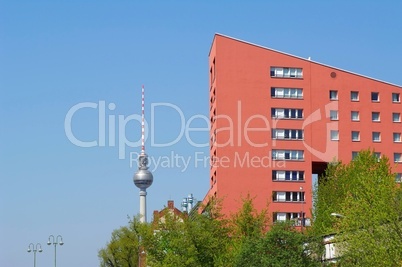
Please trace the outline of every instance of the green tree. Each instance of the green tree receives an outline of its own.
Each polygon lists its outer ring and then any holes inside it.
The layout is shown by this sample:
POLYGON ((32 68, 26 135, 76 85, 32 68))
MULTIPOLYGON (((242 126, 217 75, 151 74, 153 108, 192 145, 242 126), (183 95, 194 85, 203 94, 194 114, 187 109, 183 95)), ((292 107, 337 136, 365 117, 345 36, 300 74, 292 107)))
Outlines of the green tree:
POLYGON ((122 227, 112 232, 111 240, 107 243, 105 248, 99 250, 98 255, 100 262, 100 267, 134 267, 138 266, 139 244, 138 234, 138 230, 136 227, 136 223, 134 223, 139 221, 133 221, 127 226, 122 227))
POLYGON ((254 207, 252 198, 249 195, 243 202, 242 208, 233 216, 234 244, 235 251, 233 267, 262 267, 278 267, 287 266, 291 267, 310 266, 318 266, 319 262, 314 260, 311 256, 308 250, 308 236, 295 229, 293 222, 275 223, 269 227, 269 219, 265 210, 258 212, 254 207))
POLYGON ((147 254, 147 265, 155 267, 186 267, 195 266, 193 267, 201 266, 198 261, 197 254, 197 250, 191 239, 190 234, 187 228, 187 224, 189 223, 188 218, 184 218, 173 215, 175 214, 166 213, 161 221, 152 227, 149 228, 147 233, 142 236, 143 240, 143 244, 147 254))
POLYGON ((264 237, 264 251, 268 256, 261 266, 278 267, 282 266, 293 267, 305 266, 306 267, 318 266, 321 264, 312 257, 309 244, 310 240, 308 236, 296 230, 291 222, 283 222, 274 224, 264 237))
POLYGON ((231 255, 227 266, 235 266, 233 267, 242 266, 261 266, 261 259, 264 254, 260 254, 263 249, 261 242, 264 236, 264 232, 268 229, 268 218, 266 210, 258 211, 254 208, 253 199, 249 194, 246 198, 242 199, 242 206, 239 211, 232 215, 231 222, 231 250, 228 251, 231 255))
POLYGON ((378 159, 371 150, 361 151, 357 157, 347 165, 340 163, 331 165, 318 187, 315 204, 315 221, 313 227, 315 234, 337 233, 336 238, 337 246, 342 255, 340 262, 341 266, 402 266, 401 217, 402 212, 401 205, 401 188, 395 184, 395 176, 387 158, 378 159), (334 212, 342 214, 341 219, 330 216, 334 212))
POLYGON ((225 217, 221 215, 219 202, 213 201, 206 207, 203 214, 194 213, 189 217, 176 215, 167 211, 158 221, 151 224, 145 223, 139 223, 137 219, 130 221, 128 226, 113 231, 111 241, 107 243, 106 247, 99 251, 99 256, 101 263, 101 267, 115 267, 138 266, 138 257, 139 251, 145 251, 146 259, 146 266, 159 267, 246 267, 306 266, 313 266, 306 247, 306 236, 295 229, 293 225, 287 224, 277 224, 270 227, 266 211, 257 211, 254 207, 252 198, 248 196, 243 201, 242 208, 230 218, 225 217))

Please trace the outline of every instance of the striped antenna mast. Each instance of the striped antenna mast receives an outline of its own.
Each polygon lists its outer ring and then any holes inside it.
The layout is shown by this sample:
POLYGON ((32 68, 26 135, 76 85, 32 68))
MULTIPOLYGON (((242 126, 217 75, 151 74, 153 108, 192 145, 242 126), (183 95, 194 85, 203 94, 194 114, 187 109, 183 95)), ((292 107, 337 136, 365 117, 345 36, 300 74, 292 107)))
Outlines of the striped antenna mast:
POLYGON ((142 132, 141 139, 142 143, 141 154, 145 154, 145 127, 144 116, 145 118, 144 112, 145 96, 144 89, 144 85, 142 85, 142 122, 141 120, 142 132))

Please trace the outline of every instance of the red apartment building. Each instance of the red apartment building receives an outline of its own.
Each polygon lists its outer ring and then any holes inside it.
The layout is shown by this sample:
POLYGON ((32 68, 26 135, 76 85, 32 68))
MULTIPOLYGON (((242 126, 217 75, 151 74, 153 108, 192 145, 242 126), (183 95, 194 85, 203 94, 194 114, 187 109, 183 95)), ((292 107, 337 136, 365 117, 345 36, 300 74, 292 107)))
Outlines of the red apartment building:
POLYGON ((210 92, 210 153, 212 164, 210 171, 210 189, 205 198, 204 203, 212 196, 223 198, 223 213, 228 214, 237 211, 241 204, 241 198, 249 195, 256 198, 254 202, 257 209, 265 208, 269 202, 269 213, 273 221, 294 219, 299 223, 302 215, 306 218, 311 218, 313 174, 322 174, 328 162, 335 160, 350 161, 360 150, 370 148, 380 155, 386 155, 395 165, 397 181, 401 179, 402 163, 402 146, 401 101, 402 87, 299 57, 225 36, 216 34, 213 41, 209 56, 210 92))

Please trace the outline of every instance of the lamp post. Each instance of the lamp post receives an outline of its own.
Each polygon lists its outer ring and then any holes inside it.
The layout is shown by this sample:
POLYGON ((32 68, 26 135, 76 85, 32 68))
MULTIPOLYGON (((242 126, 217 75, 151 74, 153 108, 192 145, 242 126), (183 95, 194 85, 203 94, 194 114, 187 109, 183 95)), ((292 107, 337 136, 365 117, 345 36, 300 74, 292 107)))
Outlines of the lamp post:
POLYGON ((56 267, 56 247, 58 243, 61 247, 64 244, 62 238, 61 234, 60 236, 59 234, 56 238, 52 235, 50 235, 48 240, 47 245, 49 245, 53 244, 55 249, 54 250, 54 266, 56 267), (51 239, 52 237, 52 241, 51 243, 51 239), (60 237, 60 241, 58 241, 59 239, 60 237))
POLYGON ((301 208, 301 232, 303 232, 304 220, 304 201, 303 192, 303 188, 304 187, 300 186, 300 192, 301 208))
POLYGON ((28 247, 28 248, 27 252, 30 253, 32 251, 34 255, 34 267, 36 267, 36 252, 40 252, 41 253, 43 251, 41 247, 41 244, 39 243, 36 244, 36 246, 32 243, 30 243, 28 247), (39 245, 39 250, 38 248, 39 245), (32 246, 32 250, 31 248, 32 246))

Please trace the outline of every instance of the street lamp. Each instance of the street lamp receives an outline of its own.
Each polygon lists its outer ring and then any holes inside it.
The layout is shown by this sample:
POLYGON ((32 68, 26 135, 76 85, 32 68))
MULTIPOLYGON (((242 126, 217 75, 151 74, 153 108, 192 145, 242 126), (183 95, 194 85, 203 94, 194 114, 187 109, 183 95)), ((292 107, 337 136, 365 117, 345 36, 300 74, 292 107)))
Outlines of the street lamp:
POLYGON ((61 247, 64 244, 62 238, 61 234, 60 236, 59 234, 55 239, 53 235, 50 235, 48 240, 47 245, 49 245, 53 244, 55 249, 54 250, 54 266, 56 267, 56 247, 58 243, 61 247), (52 238, 52 243, 51 240, 51 236, 52 238), (60 241, 57 240, 60 238, 60 241))
POLYGON ((304 187, 300 186, 300 192, 301 208, 301 232, 303 232, 304 220, 304 201, 303 192, 303 188, 304 187))
POLYGON ((36 267, 36 252, 40 252, 41 253, 43 251, 41 247, 41 244, 39 243, 36 244, 36 246, 32 243, 30 243, 28 247, 28 248, 27 252, 30 253, 32 251, 34 255, 34 267, 36 267), (39 250, 38 248, 39 245, 39 250), (32 250, 31 248, 32 246, 32 250))

